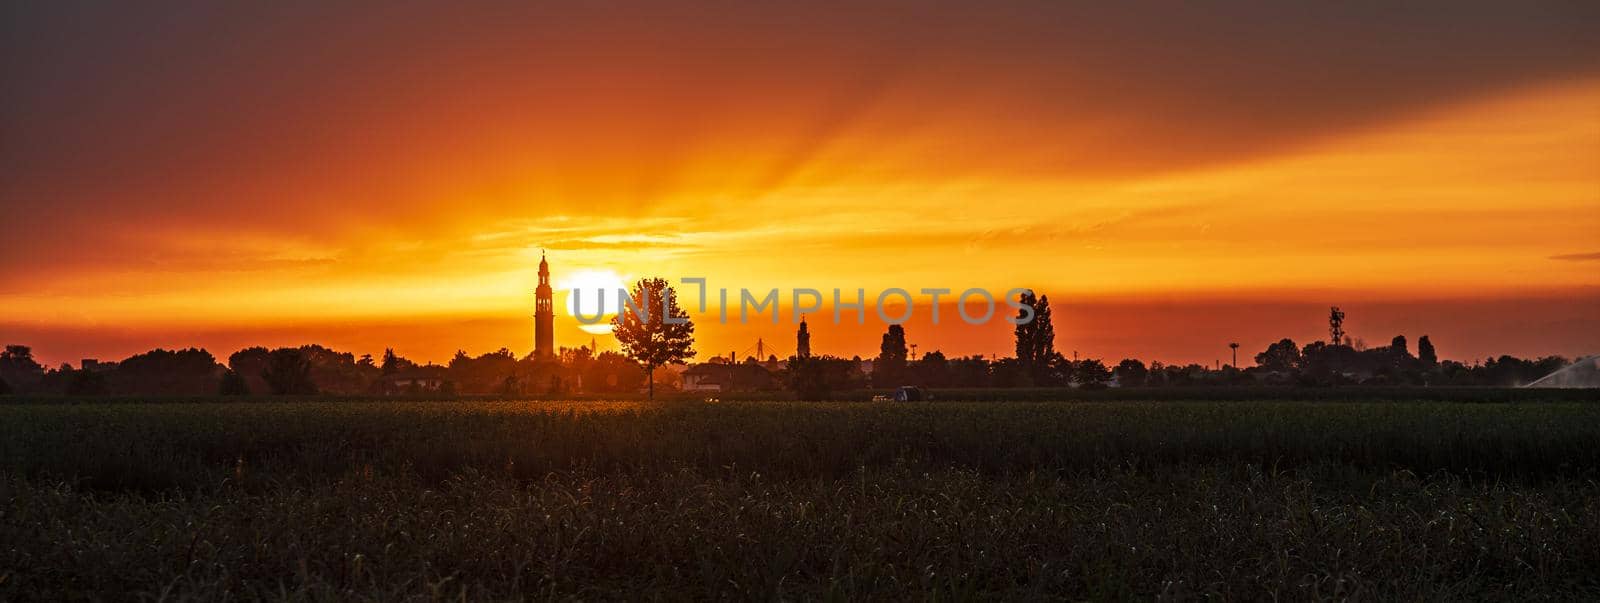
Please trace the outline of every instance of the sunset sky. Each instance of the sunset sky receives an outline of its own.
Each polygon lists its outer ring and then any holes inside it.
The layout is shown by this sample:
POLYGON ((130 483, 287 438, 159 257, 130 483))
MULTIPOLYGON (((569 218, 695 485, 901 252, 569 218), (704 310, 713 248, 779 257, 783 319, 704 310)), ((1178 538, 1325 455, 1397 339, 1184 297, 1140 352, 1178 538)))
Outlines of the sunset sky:
MULTIPOLYGON (((1600 2, 1242 3, 520 3, 271 2, 254 4, 65 2, 6 3, 0 24, 0 342, 31 344, 43 360, 116 359, 155 347, 205 346, 221 358, 244 346, 319 343, 359 354, 395 350, 416 360, 446 361, 454 351, 531 350, 534 274, 543 249, 559 285, 584 270, 622 276, 706 277, 713 288, 791 289, 1032 287, 1051 296, 1060 351, 1094 357, 1214 363, 1238 340, 1243 363, 1273 340, 1325 338, 1327 306, 1343 306, 1351 334, 1379 346, 1395 334, 1430 335, 1445 357, 1600 353, 1600 2)), ((927 325, 925 311, 907 329, 921 352, 1009 354, 1009 325, 927 325)), ((722 325, 698 315, 701 354, 749 353, 758 336, 777 354, 792 352, 793 324, 722 325)), ((867 325, 812 323, 819 353, 874 355, 883 324, 869 315, 867 325)), ((557 345, 588 344, 574 319, 558 317, 557 345)))

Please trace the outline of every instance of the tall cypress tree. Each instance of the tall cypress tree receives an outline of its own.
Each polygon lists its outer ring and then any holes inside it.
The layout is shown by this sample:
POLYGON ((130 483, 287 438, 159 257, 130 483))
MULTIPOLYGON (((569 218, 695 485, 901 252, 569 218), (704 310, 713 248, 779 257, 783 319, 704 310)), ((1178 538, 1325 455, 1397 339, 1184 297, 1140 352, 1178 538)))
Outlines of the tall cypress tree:
POLYGON ((901 379, 907 364, 907 346, 905 332, 903 326, 898 324, 891 324, 882 337, 880 348, 880 353, 874 364, 874 382, 881 381, 884 385, 893 386, 901 379))
MULTIPOLYGON (((1036 298, 1033 292, 1029 291, 1019 296, 1019 303, 1032 309, 1033 318, 1029 322, 1015 325, 1016 355, 1019 361, 1026 369, 1035 384, 1045 383, 1050 367, 1050 363, 1054 356, 1054 332, 1048 296, 1040 296, 1036 298)), ((1019 309, 1018 320, 1026 318, 1027 311, 1019 309)))

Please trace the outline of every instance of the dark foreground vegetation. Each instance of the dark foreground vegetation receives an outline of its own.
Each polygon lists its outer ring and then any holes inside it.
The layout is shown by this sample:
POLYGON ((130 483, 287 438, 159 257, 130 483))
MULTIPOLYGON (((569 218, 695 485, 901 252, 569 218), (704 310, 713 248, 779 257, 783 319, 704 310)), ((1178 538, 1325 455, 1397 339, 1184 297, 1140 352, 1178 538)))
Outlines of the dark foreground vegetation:
POLYGON ((1228 598, 1596 599, 1600 585, 1600 405, 1566 401, 1502 403, 1158 402, 1115 401, 1070 403, 798 404, 413 402, 0 405, 0 599, 285 597, 318 599, 483 598, 724 598, 905 597, 1101 598, 1222 595, 1228 598))

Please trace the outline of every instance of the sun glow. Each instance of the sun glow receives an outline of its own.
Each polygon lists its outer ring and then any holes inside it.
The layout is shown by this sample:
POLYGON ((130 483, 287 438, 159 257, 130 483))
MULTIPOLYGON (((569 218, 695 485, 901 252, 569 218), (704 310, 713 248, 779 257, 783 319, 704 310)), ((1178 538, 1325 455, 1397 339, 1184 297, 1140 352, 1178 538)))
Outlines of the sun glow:
POLYGON ((586 321, 599 314, 602 321, 592 324, 580 324, 579 328, 590 334, 607 334, 611 332, 610 320, 618 311, 620 300, 618 290, 627 288, 625 280, 616 272, 609 270, 578 270, 568 276, 557 279, 558 288, 565 292, 564 296, 567 315, 577 319, 580 312, 586 321))

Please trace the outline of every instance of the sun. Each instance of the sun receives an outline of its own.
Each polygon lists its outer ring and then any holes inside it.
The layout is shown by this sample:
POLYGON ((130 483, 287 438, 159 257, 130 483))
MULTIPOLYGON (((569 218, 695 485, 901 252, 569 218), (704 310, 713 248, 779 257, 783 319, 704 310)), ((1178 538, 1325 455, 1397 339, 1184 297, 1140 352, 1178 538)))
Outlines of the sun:
POLYGON ((557 288, 565 292, 566 308, 567 314, 577 320, 580 310, 585 319, 592 319, 599 311, 603 316, 601 321, 591 324, 584 324, 579 320, 579 329, 592 334, 606 334, 611 332, 610 320, 616 313, 619 307, 618 289, 626 289, 626 282, 619 274, 610 270, 578 270, 565 277, 557 280, 557 288))

